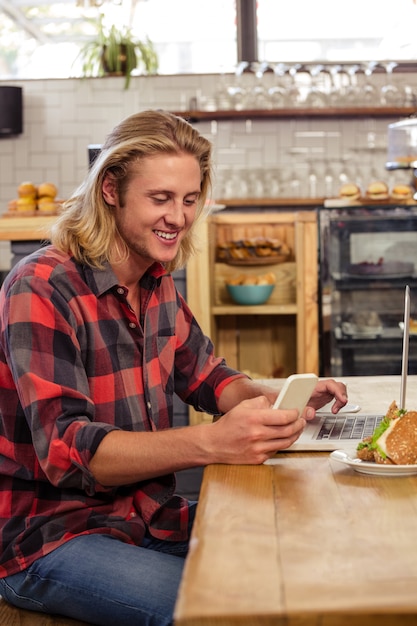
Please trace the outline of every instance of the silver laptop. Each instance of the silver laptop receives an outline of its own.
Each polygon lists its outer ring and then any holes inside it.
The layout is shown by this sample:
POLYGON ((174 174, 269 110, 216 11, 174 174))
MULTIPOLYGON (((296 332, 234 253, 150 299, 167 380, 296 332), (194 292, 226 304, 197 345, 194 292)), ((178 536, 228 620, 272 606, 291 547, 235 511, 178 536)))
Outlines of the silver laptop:
MULTIPOLYGON (((332 451, 338 449, 354 449, 366 437, 372 435, 375 428, 383 418, 383 414, 370 414, 360 413, 360 407, 349 403, 335 415, 331 413, 330 404, 317 411, 315 419, 308 422, 302 434, 296 442, 284 452, 293 451, 332 451)), ((410 307, 410 290, 407 285, 405 293, 402 364, 400 398, 400 408, 405 408, 406 384, 408 369, 409 329, 410 307)), ((267 459, 266 464, 272 464, 277 461, 277 456, 267 459)))
MULTIPOLYGON (((303 432, 299 438, 287 451, 332 451, 338 449, 354 448, 366 437, 372 435, 375 428, 381 421, 384 415, 380 414, 369 414, 348 412, 353 405, 348 405, 336 415, 317 411, 315 419, 308 422, 303 432)), ((357 407, 359 411, 361 407, 357 407)))

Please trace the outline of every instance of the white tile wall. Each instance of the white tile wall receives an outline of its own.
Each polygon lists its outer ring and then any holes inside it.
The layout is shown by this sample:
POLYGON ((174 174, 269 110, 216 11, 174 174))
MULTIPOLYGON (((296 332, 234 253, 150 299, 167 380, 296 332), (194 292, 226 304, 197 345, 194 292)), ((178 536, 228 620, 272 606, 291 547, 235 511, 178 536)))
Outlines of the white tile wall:
MULTIPOLYGON (((16 196, 16 187, 24 180, 30 180, 37 184, 44 181, 53 181, 58 187, 60 197, 68 197, 78 185, 87 169, 87 144, 101 143, 108 132, 123 118, 137 111, 149 108, 161 108, 171 110, 186 110, 191 97, 202 101, 214 95, 219 76, 211 75, 178 76, 134 77, 128 90, 123 90, 123 78, 38 80, 18 81, 12 84, 23 87, 24 109, 24 131, 22 135, 11 139, 0 139, 0 212, 7 209, 7 203, 16 196)), ((318 178, 319 195, 324 192, 324 174, 330 169, 335 193, 344 174, 365 184, 371 176, 377 176, 389 182, 400 174, 385 171, 387 126, 393 119, 297 119, 290 120, 201 122, 198 129, 213 141, 217 176, 215 194, 222 197, 233 172, 238 172, 240 181, 251 172, 262 177, 265 170, 278 181, 281 194, 288 194, 287 182, 295 167, 301 182, 300 193, 309 195, 308 177, 313 165, 318 178)), ((0 269, 9 266, 9 248, 7 244, 0 248, 0 269)), ((240 185, 239 189, 243 193, 246 186, 240 185)), ((0 85, 13 83, 2 81, 0 85)))

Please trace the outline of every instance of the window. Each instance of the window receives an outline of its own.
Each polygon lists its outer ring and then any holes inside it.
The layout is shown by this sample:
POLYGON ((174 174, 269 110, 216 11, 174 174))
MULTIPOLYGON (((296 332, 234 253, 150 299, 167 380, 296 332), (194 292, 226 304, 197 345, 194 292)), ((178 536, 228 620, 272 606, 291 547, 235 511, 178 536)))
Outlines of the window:
POLYGON ((237 62, 235 0, 149 0, 137 4, 134 26, 141 37, 148 35, 158 50, 160 61, 160 74, 188 73, 216 73, 224 69, 232 70, 237 62))
POLYGON ((257 26, 258 60, 272 62, 312 62, 316 61, 343 62, 417 59, 417 43, 414 35, 417 24, 417 0, 396 0, 395 4, 372 0, 231 0, 44 0, 44 3, 34 0, 0 0, 0 79, 64 77, 81 74, 74 61, 80 46, 94 34, 94 22, 102 12, 111 23, 131 24, 134 32, 140 38, 147 36, 154 42, 160 58, 159 74, 200 73, 216 73, 232 71, 238 62, 236 12, 236 1, 257 2, 257 26))
POLYGON ((396 0, 395 4, 378 0, 295 0, 289 2, 281 0, 258 0, 258 54, 260 60, 283 62, 306 62, 317 61, 342 62, 397 60, 413 60, 417 58, 417 44, 415 34, 417 26, 417 11, 416 0, 396 0))

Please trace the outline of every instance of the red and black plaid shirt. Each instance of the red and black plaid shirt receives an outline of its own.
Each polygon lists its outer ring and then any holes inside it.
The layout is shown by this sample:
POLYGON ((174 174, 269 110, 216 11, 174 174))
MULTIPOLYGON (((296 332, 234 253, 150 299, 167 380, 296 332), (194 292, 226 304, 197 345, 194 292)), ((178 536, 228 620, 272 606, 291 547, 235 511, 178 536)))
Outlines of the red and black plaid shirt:
POLYGON ((87 533, 107 533, 129 543, 140 544, 146 528, 158 539, 181 540, 187 538, 188 507, 186 500, 174 495, 175 477, 171 475, 119 488, 106 488, 96 482, 90 470, 90 461, 103 437, 111 430, 148 431, 172 427, 174 393, 196 408, 213 414, 217 412, 217 399, 225 384, 240 374, 228 368, 222 359, 214 357, 212 344, 204 335, 186 304, 176 289, 172 277, 157 263, 141 279, 141 320, 137 319, 126 299, 127 289, 119 284, 110 267, 100 271, 76 264, 73 258, 49 246, 26 258, 7 277, 0 294, 0 491, 0 578, 15 573, 74 536, 87 533))

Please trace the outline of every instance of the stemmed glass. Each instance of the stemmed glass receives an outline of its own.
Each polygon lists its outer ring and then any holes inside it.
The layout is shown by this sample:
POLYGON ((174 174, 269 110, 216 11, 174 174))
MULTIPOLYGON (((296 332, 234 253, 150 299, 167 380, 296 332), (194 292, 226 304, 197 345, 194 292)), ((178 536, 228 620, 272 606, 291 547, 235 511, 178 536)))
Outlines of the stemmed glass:
POLYGON ((238 64, 235 71, 234 82, 228 87, 229 96, 231 104, 231 108, 238 110, 243 110, 245 106, 246 94, 246 90, 243 85, 242 78, 244 71, 249 67, 249 63, 245 61, 238 64))
POLYGON ((229 81, 224 72, 222 72, 220 76, 220 80, 214 95, 216 106, 218 110, 227 110, 232 108, 232 104, 229 90, 230 88, 229 81))
POLYGON ((289 67, 286 71, 290 77, 290 84, 288 88, 287 95, 287 99, 288 105, 293 107, 297 107, 301 105, 301 93, 296 81, 297 74, 303 65, 295 63, 289 67))
POLYGON ((266 197, 271 198, 276 198, 280 196, 281 192, 281 182, 278 169, 266 169, 264 172, 264 192, 266 197))
POLYGON ((270 66, 265 62, 260 63, 256 62, 251 64, 251 70, 254 70, 255 80, 253 85, 250 90, 249 97, 249 106, 258 109, 263 109, 268 107, 268 93, 265 84, 265 74, 271 70, 270 66))
POLYGON ((381 91, 381 104, 387 106, 395 106, 400 104, 401 96, 400 91, 394 83, 393 78, 393 71, 398 64, 398 63, 390 61, 392 62, 382 63, 380 64, 385 68, 386 74, 386 83, 382 86, 381 91))
POLYGON ((316 164, 314 159, 309 159, 308 162, 309 169, 308 170, 308 190, 310 198, 316 198, 319 196, 318 189, 318 177, 316 169, 316 164))
POLYGON ((359 93, 357 78, 357 74, 360 68, 359 64, 354 64, 347 67, 346 70, 349 80, 344 92, 344 101, 347 106, 353 106, 357 105, 359 93))
POLYGON ((303 196, 301 181, 299 172, 301 163, 300 162, 300 158, 304 153, 304 161, 305 157, 306 149, 302 148, 293 148, 288 151, 290 158, 290 167, 287 178, 286 183, 286 193, 287 197, 294 198, 299 198, 303 196))
POLYGON ((324 197, 331 198, 335 196, 337 192, 335 188, 335 179, 333 170, 331 166, 332 161, 329 159, 324 159, 324 171, 323 175, 324 179, 324 197))
POLYGON ((340 103, 340 91, 338 83, 339 81, 339 74, 341 69, 341 65, 337 64, 331 66, 329 70, 330 78, 330 88, 328 96, 328 101, 331 106, 338 106, 340 103))
POLYGON ((338 68, 339 88, 338 99, 338 105, 343 107, 344 106, 348 106, 349 102, 348 103, 347 98, 351 84, 351 77, 349 73, 350 67, 346 65, 340 65, 338 68))
POLYGON ((324 174, 325 170, 324 151, 324 147, 315 147, 311 148, 307 158, 308 172, 308 176, 309 198, 320 198, 324 196, 324 174))
POLYGON ((288 68, 284 63, 276 63, 274 66, 275 84, 270 88, 268 92, 270 107, 272 109, 284 107, 286 103, 287 96, 287 92, 286 88, 284 84, 284 77, 288 68))
POLYGON ((378 64, 376 61, 371 61, 366 64, 362 66, 365 78, 365 82, 360 91, 361 95, 361 99, 365 107, 375 105, 376 101, 378 98, 377 91, 375 86, 372 82, 372 75, 374 71, 378 64))
POLYGON ((316 107, 323 107, 327 105, 327 95, 319 84, 319 78, 324 69, 324 65, 318 64, 311 67, 307 70, 310 76, 310 85, 306 97, 305 103, 307 107, 315 108, 316 107))

